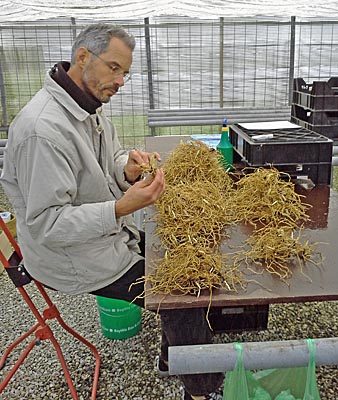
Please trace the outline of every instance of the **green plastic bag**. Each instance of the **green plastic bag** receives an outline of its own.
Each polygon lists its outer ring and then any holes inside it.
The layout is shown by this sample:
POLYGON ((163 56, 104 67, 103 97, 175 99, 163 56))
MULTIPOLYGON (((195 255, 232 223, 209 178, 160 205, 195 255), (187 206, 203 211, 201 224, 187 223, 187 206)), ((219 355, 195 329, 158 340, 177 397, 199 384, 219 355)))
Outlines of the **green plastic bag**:
POLYGON ((254 374, 245 370, 244 366, 242 350, 242 345, 238 343, 233 344, 237 351, 237 359, 235 365, 234 370, 226 373, 224 384, 223 400, 320 400, 315 371, 315 345, 313 339, 307 339, 310 354, 308 366, 296 368, 280 368, 260 371, 254 374))
POLYGON ((297 399, 290 393, 290 389, 287 389, 289 390, 283 391, 276 397, 275 396, 275 400, 300 400, 302 399, 297 399))
POLYGON ((225 377, 224 387, 223 394, 223 400, 233 400, 238 399, 249 400, 248 387, 247 383, 246 372, 243 364, 242 347, 240 344, 236 343, 234 345, 237 351, 237 359, 233 371, 228 372, 225 377))
POLYGON ((307 339, 307 341, 309 348, 310 354, 310 358, 307 373, 307 378, 305 392, 303 399, 304 400, 320 400, 319 390, 318 389, 316 377, 315 364, 315 344, 313 340, 311 339, 307 339))
MULTIPOLYGON (((284 393, 289 390, 292 395, 297 399, 303 399, 304 396, 307 378, 307 367, 297 367, 295 368, 280 368, 260 371, 254 374, 254 376, 257 380, 260 385, 268 391, 274 400, 279 394, 284 393)), ((279 397, 278 400, 290 400, 287 398, 279 397)))
POLYGON ((235 365, 234 370, 226 373, 224 384, 223 396, 223 400, 272 400, 271 396, 265 389, 260 386, 258 382, 250 371, 245 371, 242 350, 242 345, 239 343, 235 343, 234 345, 237 351, 237 359, 235 365))

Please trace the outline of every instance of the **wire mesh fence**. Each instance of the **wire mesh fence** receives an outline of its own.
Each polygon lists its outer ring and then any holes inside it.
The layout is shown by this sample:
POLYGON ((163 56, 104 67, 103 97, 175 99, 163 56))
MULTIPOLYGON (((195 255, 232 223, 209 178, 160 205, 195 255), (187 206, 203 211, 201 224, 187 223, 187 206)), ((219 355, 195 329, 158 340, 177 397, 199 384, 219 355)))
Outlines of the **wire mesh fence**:
MULTIPOLYGON (((338 21, 298 21, 293 17, 289 20, 230 20, 222 18, 215 20, 199 20, 188 18, 159 17, 140 21, 116 21, 134 35, 137 43, 132 70, 132 79, 105 106, 105 111, 117 127, 122 144, 131 147, 143 145, 145 136, 153 134, 147 123, 147 113, 148 109, 247 107, 276 107, 290 104, 293 77, 302 77, 305 81, 326 80, 338 74, 338 21)), ((72 41, 78 32, 91 21, 81 21, 70 19, 47 24, 39 22, 14 25, 5 24, 0 27, 0 123, 4 136, 8 125, 19 111, 41 87, 46 73, 58 61, 70 59, 72 41)), ((157 134, 170 134, 212 132, 218 127, 191 127, 158 128, 157 134)))

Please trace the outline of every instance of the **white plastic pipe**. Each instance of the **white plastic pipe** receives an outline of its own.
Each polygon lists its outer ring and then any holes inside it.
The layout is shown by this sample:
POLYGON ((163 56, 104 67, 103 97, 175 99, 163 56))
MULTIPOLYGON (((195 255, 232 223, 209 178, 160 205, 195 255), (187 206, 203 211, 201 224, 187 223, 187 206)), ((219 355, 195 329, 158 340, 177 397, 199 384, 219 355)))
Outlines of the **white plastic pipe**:
MULTIPOLYGON (((194 345, 186 346, 175 346, 169 347, 169 375, 176 375, 195 374, 202 373, 223 372, 228 371, 233 369, 237 358, 237 352, 232 342, 227 344, 194 345)), ((263 369, 306 366, 309 360, 309 350, 306 340, 290 340, 288 341, 250 342, 242 343, 245 368, 249 370, 258 369, 263 369)), ((324 338, 314 340, 316 347, 316 365, 338 365, 338 338, 324 338)))
POLYGON ((338 155, 334 156, 332 158, 332 164, 333 166, 337 166, 338 164, 338 155))

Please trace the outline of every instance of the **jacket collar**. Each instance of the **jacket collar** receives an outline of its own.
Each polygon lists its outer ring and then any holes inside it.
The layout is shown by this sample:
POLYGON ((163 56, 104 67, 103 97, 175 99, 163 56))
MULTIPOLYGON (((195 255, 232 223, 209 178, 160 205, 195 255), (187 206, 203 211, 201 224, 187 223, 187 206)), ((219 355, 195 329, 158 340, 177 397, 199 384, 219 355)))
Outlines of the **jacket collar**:
POLYGON ((53 67, 47 74, 45 82, 45 88, 53 97, 78 119, 82 121, 87 118, 89 114, 95 114, 97 109, 103 105, 97 99, 83 92, 72 80, 67 74, 70 64, 66 62, 60 62, 53 67))

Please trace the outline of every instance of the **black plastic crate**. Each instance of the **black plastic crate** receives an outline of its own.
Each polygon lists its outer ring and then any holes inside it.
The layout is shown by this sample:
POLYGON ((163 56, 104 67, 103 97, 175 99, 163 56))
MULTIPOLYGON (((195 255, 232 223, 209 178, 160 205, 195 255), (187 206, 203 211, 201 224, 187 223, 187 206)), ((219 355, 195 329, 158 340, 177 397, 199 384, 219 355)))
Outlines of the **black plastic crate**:
POLYGON ((279 129, 249 129, 242 127, 240 124, 230 125, 230 140, 236 150, 244 160, 248 162, 251 166, 260 166, 268 164, 301 164, 332 163, 332 153, 333 141, 322 135, 299 126, 293 128, 279 129), (272 138, 261 140, 253 138, 261 135, 273 135, 272 138))
POLYGON ((292 122, 309 130, 316 132, 329 138, 335 141, 338 140, 338 125, 315 125, 301 119, 294 116, 291 116, 291 122, 292 122))
POLYGON ((307 122, 313 125, 325 125, 338 126, 338 110, 334 111, 311 111, 307 110, 302 107, 292 104, 291 115, 297 118, 307 122))
POLYGON ((305 82, 303 78, 298 78, 294 79, 293 88, 293 103, 295 104, 311 110, 322 111, 338 111, 338 77, 332 77, 327 81, 315 81, 310 84, 305 82))
POLYGON ((306 177, 310 179, 313 183, 318 184, 330 185, 331 181, 331 177, 332 165, 331 163, 318 163, 316 164, 301 164, 279 165, 274 165, 279 171, 287 173, 292 177, 290 178, 306 177))
MULTIPOLYGON (((309 178, 316 184, 330 184, 331 177, 333 140, 302 127, 298 126, 294 128, 278 129, 249 129, 242 127, 240 124, 230 125, 230 140, 234 147, 235 151, 246 164, 246 165, 255 167, 271 165, 282 171, 289 173, 292 177, 305 176, 309 178), (254 139, 262 135, 267 135, 272 137, 264 140, 254 139)), ((239 158, 235 155, 234 159, 239 158)))
POLYGON ((338 136, 338 111, 310 111, 300 106, 293 104, 291 110, 291 121, 295 123, 308 129, 321 134, 331 139, 336 139, 338 136))
POLYGON ((248 331, 253 331, 266 330, 268 323, 269 305, 256 305, 252 306, 221 307, 211 307, 208 317, 209 321, 214 333, 224 333, 248 331))

